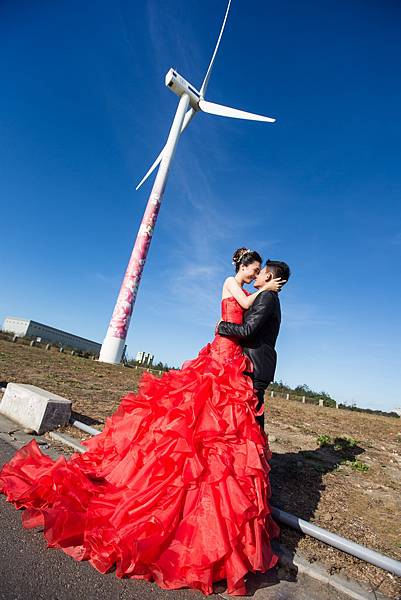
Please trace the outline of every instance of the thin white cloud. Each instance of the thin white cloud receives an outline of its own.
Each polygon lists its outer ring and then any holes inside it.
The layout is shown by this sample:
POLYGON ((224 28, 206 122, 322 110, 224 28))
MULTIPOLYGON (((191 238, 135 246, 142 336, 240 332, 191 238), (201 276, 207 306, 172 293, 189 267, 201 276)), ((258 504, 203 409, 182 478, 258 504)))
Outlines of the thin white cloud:
POLYGON ((331 327, 335 324, 336 320, 333 316, 322 313, 322 308, 319 306, 312 303, 302 302, 290 299, 283 302, 282 317, 283 325, 287 328, 297 330, 312 327, 331 327))
POLYGON ((114 288, 117 288, 120 282, 116 276, 110 276, 100 272, 96 272, 95 274, 95 278, 99 281, 108 285, 114 288))

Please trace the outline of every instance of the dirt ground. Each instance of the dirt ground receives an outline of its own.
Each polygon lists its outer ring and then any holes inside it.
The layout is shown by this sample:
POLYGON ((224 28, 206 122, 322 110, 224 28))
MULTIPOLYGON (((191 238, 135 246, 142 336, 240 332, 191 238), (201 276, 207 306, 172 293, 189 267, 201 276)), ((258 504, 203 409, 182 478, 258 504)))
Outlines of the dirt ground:
MULTIPOLYGON (((401 561, 401 420, 397 419, 299 403, 281 398, 267 398, 266 428, 273 453, 271 477, 273 492, 272 504, 284 510, 401 561)), ((30 383, 59 394, 73 401, 73 416, 101 430, 106 417, 115 411, 121 397, 129 391, 135 391, 142 370, 108 365, 75 356, 28 346, 0 339, 0 386, 9 382, 30 383)), ((372 588, 392 598, 401 598, 401 579, 283 526, 281 541, 292 550, 301 552, 307 559, 325 564, 330 570, 370 584, 372 588)), ((73 427, 66 427, 64 431, 80 439, 87 437, 73 427)))

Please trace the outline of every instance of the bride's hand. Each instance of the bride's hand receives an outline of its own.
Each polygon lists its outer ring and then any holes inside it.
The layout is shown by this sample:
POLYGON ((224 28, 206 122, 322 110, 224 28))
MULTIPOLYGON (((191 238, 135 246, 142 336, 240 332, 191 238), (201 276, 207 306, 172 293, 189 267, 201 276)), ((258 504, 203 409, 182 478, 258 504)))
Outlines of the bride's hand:
POLYGON ((286 280, 282 280, 281 278, 275 278, 266 283, 261 289, 263 291, 270 291, 277 292, 281 290, 282 284, 283 286, 285 282, 286 284, 286 280))

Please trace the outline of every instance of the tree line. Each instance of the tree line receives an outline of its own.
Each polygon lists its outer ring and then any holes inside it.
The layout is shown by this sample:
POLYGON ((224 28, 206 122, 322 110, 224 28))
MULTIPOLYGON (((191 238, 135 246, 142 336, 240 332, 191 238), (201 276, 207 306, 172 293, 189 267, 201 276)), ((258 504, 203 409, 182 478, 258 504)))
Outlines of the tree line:
MULTIPOLYGON (((335 407, 337 403, 335 399, 330 396, 327 392, 323 391, 318 392, 314 391, 305 384, 299 385, 293 388, 281 381, 279 382, 273 382, 269 387, 269 389, 276 392, 284 395, 287 394, 307 397, 314 403, 318 404, 319 400, 323 400, 325 406, 330 406, 335 407)), ((392 417, 396 418, 400 418, 399 414, 393 411, 383 411, 378 409, 374 409, 357 407, 355 403, 350 404, 344 403, 339 403, 339 408, 347 410, 392 417)))

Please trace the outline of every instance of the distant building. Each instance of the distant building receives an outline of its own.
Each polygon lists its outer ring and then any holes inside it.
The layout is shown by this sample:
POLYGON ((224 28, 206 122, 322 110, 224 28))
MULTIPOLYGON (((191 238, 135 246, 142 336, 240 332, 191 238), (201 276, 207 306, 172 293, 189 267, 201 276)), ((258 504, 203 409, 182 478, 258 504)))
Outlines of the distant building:
POLYGON ((2 330, 6 332, 10 332, 20 337, 28 337, 38 339, 42 341, 65 347, 69 347, 76 350, 92 353, 98 357, 101 348, 101 344, 81 337, 32 320, 14 317, 7 317, 3 324, 2 330))
POLYGON ((149 366, 153 365, 154 355, 142 351, 137 353, 135 361, 141 364, 149 366))

